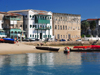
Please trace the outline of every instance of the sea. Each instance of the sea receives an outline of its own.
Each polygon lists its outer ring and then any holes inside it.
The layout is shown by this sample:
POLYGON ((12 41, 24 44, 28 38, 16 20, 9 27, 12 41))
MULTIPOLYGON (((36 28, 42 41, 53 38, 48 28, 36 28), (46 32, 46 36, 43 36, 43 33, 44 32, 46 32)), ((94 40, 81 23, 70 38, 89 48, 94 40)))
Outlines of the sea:
POLYGON ((100 75, 100 52, 71 52, 66 54, 62 52, 51 52, 47 53, 36 53, 20 54, 16 54, 4 55, 0 55, 0 75, 100 75))

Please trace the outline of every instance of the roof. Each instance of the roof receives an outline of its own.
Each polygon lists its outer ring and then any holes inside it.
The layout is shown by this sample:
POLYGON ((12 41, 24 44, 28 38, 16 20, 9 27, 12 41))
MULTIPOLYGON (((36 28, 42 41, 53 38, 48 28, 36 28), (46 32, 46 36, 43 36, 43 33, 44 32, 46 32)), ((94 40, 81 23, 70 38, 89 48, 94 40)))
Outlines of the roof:
POLYGON ((27 12, 31 10, 32 11, 37 13, 41 15, 46 15, 49 14, 47 13, 51 11, 48 11, 38 10, 28 9, 26 10, 20 10, 8 11, 9 12, 16 13, 23 12, 27 12))
POLYGON ((53 13, 55 16, 55 14, 58 15, 56 14, 65 15, 76 16, 82 16, 77 14, 73 14, 63 13, 53 13))
POLYGON ((7 11, 10 12, 21 12, 30 11, 31 10, 35 12, 44 13, 45 12, 46 13, 50 11, 39 10, 27 9, 25 10, 19 10, 7 11))
POLYGON ((0 14, 4 14, 6 16, 22 16, 20 14, 16 13, 4 12, 0 12, 0 14))

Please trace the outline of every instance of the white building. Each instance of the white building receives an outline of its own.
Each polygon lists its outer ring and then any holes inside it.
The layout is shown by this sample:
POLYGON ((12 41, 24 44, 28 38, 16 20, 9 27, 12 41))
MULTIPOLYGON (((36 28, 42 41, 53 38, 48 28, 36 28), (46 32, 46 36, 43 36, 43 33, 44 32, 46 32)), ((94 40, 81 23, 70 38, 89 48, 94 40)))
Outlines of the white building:
POLYGON ((18 13, 22 15, 23 15, 24 19, 23 22, 24 20, 23 27, 24 25, 24 29, 26 32, 26 38, 32 38, 45 40, 43 39, 48 38, 53 38, 52 31, 52 12, 45 11, 35 10, 30 9, 28 10, 22 10, 14 11, 10 11, 8 12, 18 13))
POLYGON ((4 32, 2 25, 3 27, 3 23, 4 19, 3 21, 4 15, 4 13, 2 12, 0 12, 0 38, 7 37, 7 35, 5 35, 5 30, 4 32))

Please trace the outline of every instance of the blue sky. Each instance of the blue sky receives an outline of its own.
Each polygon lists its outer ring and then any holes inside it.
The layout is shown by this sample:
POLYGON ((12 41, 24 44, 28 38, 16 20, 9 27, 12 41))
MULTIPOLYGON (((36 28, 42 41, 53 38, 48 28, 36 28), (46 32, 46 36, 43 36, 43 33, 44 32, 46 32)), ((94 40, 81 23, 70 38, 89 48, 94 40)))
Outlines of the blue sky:
POLYGON ((82 19, 82 20, 90 18, 100 18, 100 0, 0 0, 0 11, 4 11, 5 13, 5 11, 16 10, 31 9, 40 10, 53 11, 51 12, 61 13, 76 14, 80 14, 82 19))

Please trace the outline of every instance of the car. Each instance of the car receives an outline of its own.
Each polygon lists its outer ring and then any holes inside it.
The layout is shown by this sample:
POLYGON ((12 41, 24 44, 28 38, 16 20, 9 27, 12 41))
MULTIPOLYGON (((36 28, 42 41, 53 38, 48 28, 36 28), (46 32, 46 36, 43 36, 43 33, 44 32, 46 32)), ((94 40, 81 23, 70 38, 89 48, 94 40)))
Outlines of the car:
POLYGON ((35 38, 30 38, 29 41, 35 41, 35 38))
POLYGON ((39 41, 39 39, 35 39, 35 41, 39 41))
POLYGON ((83 41, 81 39, 77 39, 76 41, 83 41))
POLYGON ((26 38, 21 41, 30 41, 30 39, 28 38, 26 38))
POLYGON ((58 41, 67 41, 65 39, 61 39, 58 41))

